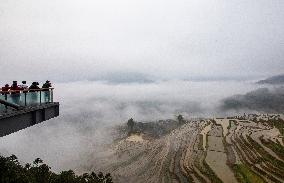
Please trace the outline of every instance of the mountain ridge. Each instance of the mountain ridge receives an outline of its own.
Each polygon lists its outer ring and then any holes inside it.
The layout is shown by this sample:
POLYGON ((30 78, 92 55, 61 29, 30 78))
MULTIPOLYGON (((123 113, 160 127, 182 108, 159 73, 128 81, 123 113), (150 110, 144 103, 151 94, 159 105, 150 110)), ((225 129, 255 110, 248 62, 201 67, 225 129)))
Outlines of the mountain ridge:
POLYGON ((263 80, 260 80, 256 83, 259 84, 284 84, 284 74, 280 74, 282 75, 278 75, 267 78, 263 80))

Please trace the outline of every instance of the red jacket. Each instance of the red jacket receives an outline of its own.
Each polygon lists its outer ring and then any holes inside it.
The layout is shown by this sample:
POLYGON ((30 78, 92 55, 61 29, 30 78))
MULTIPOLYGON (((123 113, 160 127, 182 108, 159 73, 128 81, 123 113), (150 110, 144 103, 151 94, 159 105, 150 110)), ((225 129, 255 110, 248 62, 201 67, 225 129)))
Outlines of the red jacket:
POLYGON ((20 90, 22 89, 17 85, 12 85, 10 88, 10 90, 17 90, 19 91, 11 92, 11 94, 13 94, 20 93, 19 89, 20 90))
POLYGON ((10 88, 11 87, 5 87, 7 86, 3 87, 2 86, 2 90, 1 94, 4 95, 5 93, 8 94, 8 92, 10 88))

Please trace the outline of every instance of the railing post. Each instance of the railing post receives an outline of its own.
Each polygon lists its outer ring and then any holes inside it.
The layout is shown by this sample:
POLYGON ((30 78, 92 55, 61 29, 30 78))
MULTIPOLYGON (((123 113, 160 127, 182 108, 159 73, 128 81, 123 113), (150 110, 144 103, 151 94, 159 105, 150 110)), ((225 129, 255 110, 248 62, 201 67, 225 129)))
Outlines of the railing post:
POLYGON ((25 106, 27 106, 27 99, 26 101, 27 94, 28 93, 24 92, 25 98, 25 106))
MULTIPOLYGON (((7 102, 7 93, 5 91, 5 99, 7 102)), ((8 108, 7 105, 5 105, 6 113, 8 108)))
POLYGON ((40 106, 41 104, 41 97, 42 99, 41 94, 41 89, 40 92, 40 106))
POLYGON ((49 102, 53 102, 53 89, 51 89, 51 101, 49 102))

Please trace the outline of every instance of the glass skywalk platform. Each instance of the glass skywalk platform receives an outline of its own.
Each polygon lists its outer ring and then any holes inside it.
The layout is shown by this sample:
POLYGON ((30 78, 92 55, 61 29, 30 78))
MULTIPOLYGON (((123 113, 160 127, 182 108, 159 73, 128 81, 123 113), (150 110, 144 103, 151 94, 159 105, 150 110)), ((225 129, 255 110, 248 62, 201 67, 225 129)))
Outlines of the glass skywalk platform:
MULTIPOLYGON (((27 90, 20 90, 14 91, 2 92, 0 89, 0 99, 4 100, 10 103, 11 103, 25 107, 33 107, 41 105, 48 103, 52 103, 53 101, 53 88, 49 88, 51 89, 47 89, 27 90)), ((0 114, 3 113, 8 112, 12 109, 0 103, 0 114)))
POLYGON ((48 89, 26 90, 9 91, 5 92, 0 90, 0 137, 4 136, 17 131, 47 120, 55 117, 59 116, 59 103, 53 101, 53 87, 48 89))

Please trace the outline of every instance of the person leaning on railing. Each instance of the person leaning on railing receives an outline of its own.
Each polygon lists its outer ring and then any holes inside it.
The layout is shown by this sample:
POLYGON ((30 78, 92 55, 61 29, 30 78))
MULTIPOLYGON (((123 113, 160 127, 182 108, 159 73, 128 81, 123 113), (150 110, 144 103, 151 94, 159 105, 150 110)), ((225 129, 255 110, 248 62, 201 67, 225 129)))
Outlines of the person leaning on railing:
POLYGON ((28 92, 34 92, 39 89, 40 89, 38 85, 40 84, 37 82, 33 82, 31 86, 29 88, 30 91, 28 92))
POLYGON ((52 87, 50 82, 48 79, 42 86, 42 90, 44 93, 44 102, 50 102, 50 93, 49 88, 51 88, 52 87))
POLYGON ((8 92, 10 89, 9 84, 6 84, 3 88, 2 86, 1 94, 4 95, 10 93, 8 92))
POLYGON ((35 104, 38 103, 38 97, 37 93, 40 88, 38 87, 39 83, 37 82, 33 82, 31 86, 29 87, 30 97, 30 102, 31 104, 35 104))
POLYGON ((50 82, 48 79, 42 86, 43 91, 49 91, 49 88, 52 87, 50 82))
POLYGON ((20 88, 17 84, 17 81, 13 81, 13 83, 11 87, 10 88, 11 94, 11 98, 13 103, 19 104, 20 98, 20 88))
POLYGON ((20 88, 17 84, 17 81, 13 81, 13 83, 10 88, 11 92, 11 94, 19 94, 20 92, 20 88))
POLYGON ((27 90, 28 90, 28 86, 26 85, 26 81, 22 81, 22 83, 23 84, 19 85, 21 91, 22 89, 23 93, 27 93, 26 89, 27 90))

